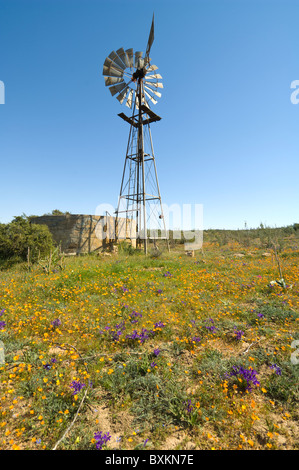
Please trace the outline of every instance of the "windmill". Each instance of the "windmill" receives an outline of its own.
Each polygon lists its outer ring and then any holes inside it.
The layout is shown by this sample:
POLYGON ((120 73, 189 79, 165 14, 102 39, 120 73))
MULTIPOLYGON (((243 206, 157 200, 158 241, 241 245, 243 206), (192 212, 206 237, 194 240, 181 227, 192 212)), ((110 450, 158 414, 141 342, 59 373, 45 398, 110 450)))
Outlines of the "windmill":
POLYGON ((130 125, 129 135, 116 216, 116 225, 115 229, 116 239, 127 238, 136 239, 137 248, 143 245, 145 253, 147 253, 149 240, 153 240, 156 247, 156 238, 168 240, 157 174, 150 124, 158 121, 162 118, 154 113, 150 106, 157 103, 157 99, 161 97, 160 91, 163 87, 161 75, 156 72, 158 67, 152 64, 149 55, 154 39, 154 15, 153 17, 145 54, 139 51, 134 52, 132 48, 126 50, 122 48, 111 52, 104 62, 103 71, 105 85, 109 88, 111 95, 116 97, 120 104, 124 104, 133 111, 130 117, 123 113, 117 114, 130 125), (125 223, 122 232, 125 236, 120 237, 120 222, 125 223))

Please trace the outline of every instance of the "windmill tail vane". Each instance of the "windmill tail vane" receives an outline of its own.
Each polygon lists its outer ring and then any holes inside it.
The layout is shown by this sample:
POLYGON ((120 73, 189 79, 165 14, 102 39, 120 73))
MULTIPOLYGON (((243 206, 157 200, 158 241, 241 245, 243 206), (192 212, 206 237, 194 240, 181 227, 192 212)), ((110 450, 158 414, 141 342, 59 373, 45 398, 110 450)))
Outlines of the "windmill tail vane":
POLYGON ((134 52, 132 48, 128 49, 120 48, 110 53, 104 61, 103 70, 105 84, 109 89, 111 95, 116 97, 120 104, 124 104, 133 111, 130 117, 123 113, 117 114, 130 125, 129 135, 116 216, 116 239, 129 238, 136 241, 138 248, 142 245, 146 254, 151 240, 156 247, 156 239, 166 239, 169 250, 168 240, 157 174, 150 124, 162 118, 152 111, 151 105, 156 104, 161 96, 161 89, 163 89, 162 76, 156 72, 159 68, 152 63, 149 56, 154 39, 154 15, 153 17, 145 54, 139 51, 134 52))

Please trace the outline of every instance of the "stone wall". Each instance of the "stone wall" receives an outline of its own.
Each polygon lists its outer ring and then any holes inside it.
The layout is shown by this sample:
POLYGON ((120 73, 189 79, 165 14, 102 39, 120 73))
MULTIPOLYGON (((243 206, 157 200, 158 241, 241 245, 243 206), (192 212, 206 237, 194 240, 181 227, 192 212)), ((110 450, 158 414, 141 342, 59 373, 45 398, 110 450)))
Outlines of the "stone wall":
MULTIPOLYGON (((38 217, 31 217, 31 223, 47 225, 52 235, 54 240, 57 244, 61 244, 61 250, 65 253, 89 253, 102 250, 110 247, 115 237, 115 217, 107 216, 79 215, 71 214, 65 215, 46 215, 38 217)), ((118 227, 120 240, 129 240, 130 236, 128 228, 126 230, 126 219, 119 219, 118 227)), ((134 244, 135 240, 130 241, 134 244)), ((135 235, 133 230, 133 237, 135 235)))

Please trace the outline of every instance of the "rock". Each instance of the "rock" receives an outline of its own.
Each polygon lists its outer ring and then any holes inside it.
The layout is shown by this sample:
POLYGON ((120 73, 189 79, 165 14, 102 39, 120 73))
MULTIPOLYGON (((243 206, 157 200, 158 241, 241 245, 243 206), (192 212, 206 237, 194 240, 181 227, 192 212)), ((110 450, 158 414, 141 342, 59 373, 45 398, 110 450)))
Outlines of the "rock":
POLYGON ((184 450, 194 450, 196 447, 195 443, 194 443, 190 441, 189 442, 188 441, 184 447, 184 450))
POLYGON ((194 257, 194 250, 188 250, 187 252, 186 250, 186 255, 189 256, 194 257))

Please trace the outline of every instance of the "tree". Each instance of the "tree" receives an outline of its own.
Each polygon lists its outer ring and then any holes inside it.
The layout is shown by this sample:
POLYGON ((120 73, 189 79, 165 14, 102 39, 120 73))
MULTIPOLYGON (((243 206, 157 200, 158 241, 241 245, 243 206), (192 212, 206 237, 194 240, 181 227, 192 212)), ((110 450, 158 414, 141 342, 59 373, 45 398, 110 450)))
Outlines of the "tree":
POLYGON ((24 215, 14 218, 10 224, 0 224, 0 259, 3 260, 14 259, 16 262, 21 261, 26 261, 29 247, 30 253, 30 259, 32 263, 37 260, 39 256, 46 256, 54 246, 53 238, 47 226, 45 225, 35 224, 31 223, 28 217, 24 215))

